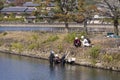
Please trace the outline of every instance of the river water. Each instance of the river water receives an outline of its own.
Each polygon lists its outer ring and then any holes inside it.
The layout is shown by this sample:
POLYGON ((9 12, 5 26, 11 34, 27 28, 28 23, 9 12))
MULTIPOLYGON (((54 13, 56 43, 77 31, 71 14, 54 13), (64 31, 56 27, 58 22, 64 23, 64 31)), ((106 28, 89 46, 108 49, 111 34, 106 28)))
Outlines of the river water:
POLYGON ((1 53, 0 54, 0 80, 120 80, 120 72, 109 71, 107 70, 96 69, 80 66, 74 65, 70 65, 60 66, 62 65, 50 66, 48 62, 49 61, 43 60, 32 58, 20 56, 7 54, 1 53))
POLYGON ((50 31, 59 29, 63 29, 64 28, 60 28, 54 27, 56 28, 50 27, 25 27, 27 26, 22 27, 21 26, 13 27, 15 26, 7 27, 2 26, 1 28, 0 26, 0 31, 50 31))
MULTIPOLYGON (((19 26, 15 27, 15 26, 4 27, 6 26, 0 26, 0 32, 5 31, 49 31, 60 32, 64 32, 65 28, 66 27, 45 27, 47 26, 41 27, 43 26, 39 27, 35 26, 33 27, 19 26)), ((82 28, 76 27, 72 27, 68 29, 70 30, 68 31, 80 31, 84 29, 82 28)))

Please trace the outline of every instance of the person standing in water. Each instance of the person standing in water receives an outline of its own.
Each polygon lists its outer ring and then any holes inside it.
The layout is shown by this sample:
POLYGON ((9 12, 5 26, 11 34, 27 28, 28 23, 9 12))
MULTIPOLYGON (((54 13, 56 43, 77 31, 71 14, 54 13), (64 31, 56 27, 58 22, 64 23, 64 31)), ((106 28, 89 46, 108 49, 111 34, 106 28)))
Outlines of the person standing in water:
POLYGON ((50 65, 53 65, 55 56, 54 53, 54 51, 51 51, 50 54, 49 59, 50 65))

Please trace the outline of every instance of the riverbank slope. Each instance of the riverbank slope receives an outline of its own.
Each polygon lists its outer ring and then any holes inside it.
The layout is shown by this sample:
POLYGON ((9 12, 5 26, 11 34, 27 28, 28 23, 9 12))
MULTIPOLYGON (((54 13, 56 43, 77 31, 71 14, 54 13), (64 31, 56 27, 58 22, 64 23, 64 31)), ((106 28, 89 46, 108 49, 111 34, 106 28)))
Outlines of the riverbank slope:
POLYGON ((80 35, 81 37, 82 33, 62 33, 44 32, 33 32, 29 31, 27 32, 16 31, 12 32, 1 32, 0 35, 0 51, 2 52, 14 54, 25 56, 35 57, 37 58, 48 59, 50 51, 52 50, 61 57, 63 55, 67 53, 70 53, 68 57, 69 58, 73 57, 77 59, 76 60, 75 63, 79 65, 94 67, 106 69, 118 71, 120 71, 120 53, 119 42, 120 40, 117 38, 108 38, 103 35, 90 35, 88 36, 91 40, 94 45, 94 47, 82 47, 82 46, 78 48, 74 47, 73 44, 74 37, 77 36, 80 38, 80 35))

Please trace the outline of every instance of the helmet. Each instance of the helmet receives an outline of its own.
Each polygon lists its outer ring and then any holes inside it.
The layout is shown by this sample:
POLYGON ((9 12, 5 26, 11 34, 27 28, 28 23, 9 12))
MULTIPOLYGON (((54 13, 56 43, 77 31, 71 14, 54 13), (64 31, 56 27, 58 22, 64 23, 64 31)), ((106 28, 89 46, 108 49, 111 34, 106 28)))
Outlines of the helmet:
POLYGON ((58 54, 55 54, 55 57, 58 57, 58 54))
POLYGON ((78 37, 75 37, 75 39, 78 39, 78 37))
POLYGON ((81 39, 85 38, 83 37, 85 36, 81 36, 81 39))
POLYGON ((54 51, 52 51, 50 52, 54 54, 54 51))

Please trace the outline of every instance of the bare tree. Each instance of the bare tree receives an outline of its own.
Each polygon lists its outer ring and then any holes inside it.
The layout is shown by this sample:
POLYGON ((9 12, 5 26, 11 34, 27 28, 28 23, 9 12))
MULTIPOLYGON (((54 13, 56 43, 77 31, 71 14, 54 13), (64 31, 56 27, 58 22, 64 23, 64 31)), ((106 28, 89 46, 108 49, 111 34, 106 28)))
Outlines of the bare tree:
POLYGON ((69 25, 68 22, 72 20, 72 16, 73 12, 76 7, 77 2, 76 1, 78 0, 56 0, 56 2, 57 8, 55 13, 55 17, 61 21, 63 21, 65 24, 66 32, 68 32, 69 25))
POLYGON ((15 5, 19 6, 23 5, 23 3, 30 1, 34 1, 32 0, 14 0, 15 5))
POLYGON ((103 0, 99 3, 102 4, 102 8, 106 9, 105 10, 104 12, 106 16, 108 16, 112 18, 114 26, 114 33, 117 35, 119 35, 119 29, 118 28, 120 15, 120 0, 103 0))
POLYGON ((75 16, 74 21, 78 22, 79 23, 83 22, 84 26, 84 31, 87 35, 88 33, 87 28, 87 24, 88 20, 91 20, 97 11, 97 8, 93 0, 91 2, 91 3, 85 0, 78 0, 77 11, 77 13, 78 15, 75 14, 76 18, 75 16))
POLYGON ((1 10, 4 6, 4 4, 1 0, 0 2, 0 8, 1 10))

